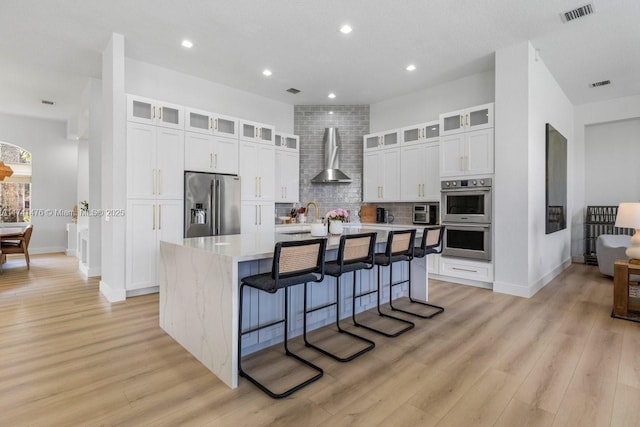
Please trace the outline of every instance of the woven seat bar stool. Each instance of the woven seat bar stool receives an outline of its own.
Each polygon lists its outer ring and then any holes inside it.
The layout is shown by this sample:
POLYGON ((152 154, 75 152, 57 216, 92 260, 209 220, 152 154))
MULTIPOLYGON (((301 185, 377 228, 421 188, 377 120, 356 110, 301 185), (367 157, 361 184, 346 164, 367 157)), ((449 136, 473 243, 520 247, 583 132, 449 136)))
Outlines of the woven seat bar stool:
POLYGON ((307 285, 305 284, 304 332, 305 345, 341 362, 348 362, 375 348, 375 342, 343 329, 340 324, 340 295, 341 275, 348 273, 353 273, 353 283, 356 284, 356 271, 374 268, 374 257, 376 232, 341 236, 336 261, 325 261, 325 274, 336 278, 336 301, 309 309, 307 307, 307 285), (307 314, 331 306, 336 306, 335 324, 339 333, 347 335, 366 344, 363 348, 344 357, 339 356, 309 341, 307 335, 307 314))
MULTIPOLYGON (((430 254, 442 253, 442 241, 445 229, 444 225, 436 228, 430 227, 424 228, 420 246, 414 248, 414 258, 422 258, 430 254)), ((425 319, 429 319, 445 311, 443 307, 427 303, 423 301, 416 300, 412 297, 411 288, 411 261, 408 268, 408 279, 409 283, 408 298, 411 303, 437 309, 430 314, 426 315, 401 309, 393 306, 392 302, 390 300, 390 306, 392 310, 397 311, 425 319)))
POLYGON ((239 327, 238 342, 238 370, 240 377, 245 377, 260 389, 273 398, 283 398, 323 377, 323 370, 319 367, 297 355, 291 352, 288 347, 289 311, 289 291, 292 286, 310 282, 321 282, 324 278, 324 260, 327 241, 326 238, 297 241, 279 242, 275 245, 272 268, 271 272, 246 277, 241 280, 240 289, 239 327), (257 380, 248 373, 242 369, 242 336, 280 323, 284 323, 284 344, 285 354, 316 371, 314 376, 279 393, 272 390, 257 380), (242 310, 244 291, 246 286, 273 294, 282 288, 284 296, 284 314, 282 319, 247 330, 242 330, 242 310))
POLYGON ((410 230, 389 231, 385 252, 376 254, 375 253, 374 262, 378 267, 377 272, 377 289, 356 295, 355 282, 353 286, 353 310, 352 317, 354 325, 373 331, 388 337, 396 337, 406 332, 415 327, 414 323, 407 320, 381 312, 381 294, 382 290, 381 279, 381 266, 390 266, 389 272, 390 276, 389 298, 391 303, 393 286, 408 282, 408 280, 393 282, 392 267, 393 263, 401 261, 406 261, 410 262, 413 258, 413 249, 416 230, 412 229, 410 230), (355 299, 375 292, 377 295, 377 311, 380 316, 392 319, 405 325, 405 327, 394 333, 388 332, 357 322, 355 314, 355 299))

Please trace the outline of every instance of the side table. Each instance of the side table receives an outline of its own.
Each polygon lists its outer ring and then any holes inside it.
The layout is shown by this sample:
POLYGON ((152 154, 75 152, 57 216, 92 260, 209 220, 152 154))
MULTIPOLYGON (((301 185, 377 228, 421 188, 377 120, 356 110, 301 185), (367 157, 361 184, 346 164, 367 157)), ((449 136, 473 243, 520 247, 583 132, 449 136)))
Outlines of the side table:
POLYGON ((640 264, 632 264, 627 260, 616 260, 614 266, 614 280, 613 303, 613 308, 612 317, 617 317, 640 322, 640 297, 629 297, 629 278, 630 274, 636 275, 640 275, 640 264))

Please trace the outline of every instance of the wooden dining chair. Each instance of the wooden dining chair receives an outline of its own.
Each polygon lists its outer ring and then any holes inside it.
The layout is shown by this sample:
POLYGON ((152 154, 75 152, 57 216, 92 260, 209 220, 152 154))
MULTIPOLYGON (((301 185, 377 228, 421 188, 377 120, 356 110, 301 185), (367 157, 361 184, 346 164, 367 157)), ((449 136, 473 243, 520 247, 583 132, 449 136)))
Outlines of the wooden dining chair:
POLYGON ((7 254, 24 254, 27 266, 27 269, 30 269, 30 260, 28 250, 30 240, 33 229, 33 225, 31 224, 26 227, 21 235, 3 238, 0 240, 1 254, 0 262, 4 264, 7 254))

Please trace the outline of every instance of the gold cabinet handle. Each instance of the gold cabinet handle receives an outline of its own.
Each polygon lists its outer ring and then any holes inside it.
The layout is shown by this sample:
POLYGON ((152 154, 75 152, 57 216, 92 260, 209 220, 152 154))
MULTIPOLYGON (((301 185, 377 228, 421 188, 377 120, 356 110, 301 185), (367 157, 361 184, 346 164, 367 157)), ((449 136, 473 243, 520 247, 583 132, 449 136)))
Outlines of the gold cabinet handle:
POLYGON ((218 128, 218 120, 217 117, 214 121, 214 130, 216 130, 217 132, 218 128))
POLYGON ((259 221, 258 225, 261 225, 261 205, 258 205, 259 212, 259 216, 258 217, 259 221))
POLYGON ((152 229, 155 230, 156 228, 156 216, 155 214, 156 206, 154 203, 152 206, 152 224, 153 222, 152 229))
POLYGON ((213 129, 214 125, 213 127, 213 118, 210 117, 210 121, 209 119, 210 125, 210 129, 213 129))
POLYGON ((162 116, 163 108, 161 107, 158 108, 159 112, 159 120, 162 121, 162 116))
POLYGON ((156 112, 155 114, 156 109, 155 106, 152 106, 152 118, 155 119, 156 117, 156 112))
POLYGON ((213 153, 210 153, 210 169, 213 169, 213 153))
POLYGON ((162 205, 159 204, 158 207, 158 230, 161 230, 162 220, 162 205))
POLYGON ((217 170, 217 153, 215 153, 214 158, 214 166, 217 170))
POLYGON ((156 170, 154 169, 152 169, 152 194, 156 195, 156 170))
POLYGON ((255 208, 255 218, 254 225, 258 226, 258 205, 256 205, 255 208))

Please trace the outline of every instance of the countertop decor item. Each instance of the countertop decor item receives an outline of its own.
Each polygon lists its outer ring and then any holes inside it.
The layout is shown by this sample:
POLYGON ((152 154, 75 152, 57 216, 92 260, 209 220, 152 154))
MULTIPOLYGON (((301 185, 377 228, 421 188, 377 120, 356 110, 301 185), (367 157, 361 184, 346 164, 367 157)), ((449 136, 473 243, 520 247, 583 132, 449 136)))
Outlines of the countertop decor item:
POLYGON ((343 230, 343 223, 348 221, 349 217, 349 212, 341 208, 340 208, 327 212, 326 216, 329 226, 329 232, 333 235, 338 235, 342 234, 343 230))

